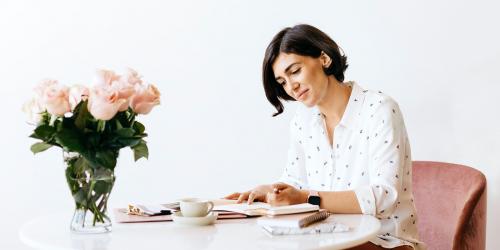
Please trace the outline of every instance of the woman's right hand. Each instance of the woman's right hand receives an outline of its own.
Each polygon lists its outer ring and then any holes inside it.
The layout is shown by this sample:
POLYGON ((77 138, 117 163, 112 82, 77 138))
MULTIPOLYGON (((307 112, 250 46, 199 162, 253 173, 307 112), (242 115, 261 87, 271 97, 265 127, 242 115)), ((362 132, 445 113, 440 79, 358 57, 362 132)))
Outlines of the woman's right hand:
POLYGON ((267 202, 267 194, 273 192, 273 188, 272 185, 260 185, 248 191, 241 193, 237 192, 229 195, 223 198, 228 199, 237 200, 237 203, 241 203, 246 200, 247 200, 248 205, 255 201, 267 202))

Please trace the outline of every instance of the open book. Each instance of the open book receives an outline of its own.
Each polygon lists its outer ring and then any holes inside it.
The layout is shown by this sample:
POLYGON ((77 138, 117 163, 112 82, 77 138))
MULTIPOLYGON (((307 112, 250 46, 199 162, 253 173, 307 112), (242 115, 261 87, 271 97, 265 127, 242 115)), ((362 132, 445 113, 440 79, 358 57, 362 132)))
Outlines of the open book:
POLYGON ((276 215, 289 214, 293 214, 314 211, 319 211, 319 206, 306 203, 284 206, 278 206, 274 207, 267 203, 259 202, 255 202, 251 204, 244 203, 236 204, 231 204, 215 205, 213 209, 215 211, 230 211, 252 216, 267 215, 272 216, 276 215))

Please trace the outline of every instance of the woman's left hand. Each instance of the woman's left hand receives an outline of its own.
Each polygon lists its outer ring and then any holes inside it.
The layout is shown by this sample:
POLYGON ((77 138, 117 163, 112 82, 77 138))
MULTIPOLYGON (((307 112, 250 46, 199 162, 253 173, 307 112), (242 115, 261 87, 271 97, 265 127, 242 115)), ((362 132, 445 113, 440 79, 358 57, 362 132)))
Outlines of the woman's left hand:
POLYGON ((307 200, 310 193, 306 190, 300 190, 290 185, 283 183, 277 183, 272 185, 273 188, 273 192, 267 194, 266 201, 273 206, 293 205, 294 204, 307 203, 307 200))

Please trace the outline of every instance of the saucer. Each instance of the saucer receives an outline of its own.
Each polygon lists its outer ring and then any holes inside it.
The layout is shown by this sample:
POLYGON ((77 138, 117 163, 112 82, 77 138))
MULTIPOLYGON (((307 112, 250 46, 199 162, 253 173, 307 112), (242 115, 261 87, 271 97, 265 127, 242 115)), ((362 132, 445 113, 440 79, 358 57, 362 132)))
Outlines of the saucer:
POLYGON ((200 226, 213 224, 217 218, 218 214, 214 212, 211 212, 207 215, 203 217, 184 217, 180 211, 176 211, 178 212, 175 212, 171 215, 174 222, 179 224, 188 225, 200 226))

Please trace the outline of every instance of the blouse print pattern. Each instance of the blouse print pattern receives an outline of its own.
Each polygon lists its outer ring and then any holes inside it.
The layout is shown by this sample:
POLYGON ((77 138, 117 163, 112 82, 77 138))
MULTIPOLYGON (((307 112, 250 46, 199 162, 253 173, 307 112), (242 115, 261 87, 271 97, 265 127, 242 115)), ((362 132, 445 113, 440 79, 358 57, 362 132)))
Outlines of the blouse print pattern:
POLYGON ((416 209, 413 202, 412 183, 411 151, 403 117, 397 103, 393 99, 379 91, 364 90, 354 82, 346 82, 352 90, 345 112, 338 125, 334 128, 333 145, 330 145, 324 125, 323 117, 316 107, 312 108, 300 106, 290 124, 290 142, 287 165, 280 181, 294 186, 300 189, 308 189, 320 191, 337 191, 354 190, 363 213, 375 216, 381 221, 381 229, 378 236, 370 242, 386 248, 408 245, 416 249, 426 249, 425 244, 418 240, 416 209))

